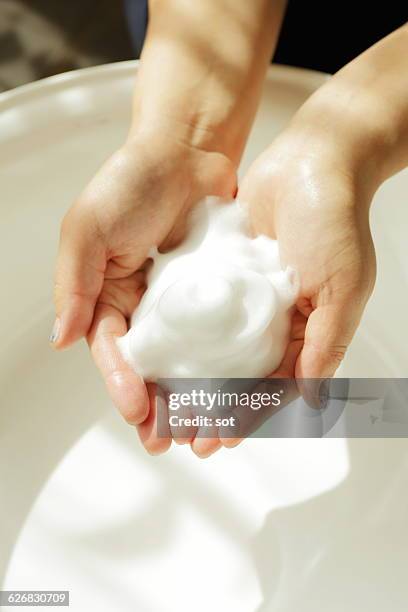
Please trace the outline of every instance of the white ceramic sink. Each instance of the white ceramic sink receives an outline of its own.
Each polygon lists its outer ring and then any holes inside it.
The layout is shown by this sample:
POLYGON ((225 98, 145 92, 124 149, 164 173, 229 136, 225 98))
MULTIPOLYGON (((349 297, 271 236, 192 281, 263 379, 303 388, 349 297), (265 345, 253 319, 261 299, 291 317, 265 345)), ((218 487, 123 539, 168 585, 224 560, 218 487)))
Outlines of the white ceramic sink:
MULTIPOLYGON (((0 332, 0 584, 3 589, 62 589, 71 591, 71 609, 76 611, 123 612, 217 611, 332 612, 403 612, 408 606, 406 571, 408 556, 408 443, 404 440, 344 440, 340 439, 250 440, 235 450, 221 452, 205 462, 196 459, 186 447, 175 447, 166 455, 152 459, 141 450, 135 431, 121 420, 111 405, 84 344, 58 355, 48 348, 48 336, 52 322, 52 278, 60 221, 65 210, 104 159, 122 142, 127 129, 136 64, 129 62, 71 73, 17 89, 0 97, 0 176, 1 210, 0 239, 2 290, 0 332)), ((408 253, 406 248, 408 172, 392 178, 377 195, 371 216, 379 267, 377 287, 341 372, 344 376, 407 376, 408 253)), ((242 167, 246 166, 270 141, 310 93, 326 79, 321 74, 277 67, 270 69, 262 103, 242 167)))

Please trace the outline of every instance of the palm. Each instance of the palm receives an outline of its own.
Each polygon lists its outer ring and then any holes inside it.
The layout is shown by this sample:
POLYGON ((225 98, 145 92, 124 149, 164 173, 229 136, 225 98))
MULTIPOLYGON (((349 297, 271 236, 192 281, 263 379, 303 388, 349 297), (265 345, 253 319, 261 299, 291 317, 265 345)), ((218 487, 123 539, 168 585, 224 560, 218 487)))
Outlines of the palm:
MULTIPOLYGON (((320 162, 291 159, 282 161, 273 145, 253 166, 245 178, 238 196, 249 203, 252 226, 255 233, 266 233, 278 239, 282 264, 291 266, 297 271, 300 283, 299 298, 297 304, 298 311, 307 318, 303 340, 306 350, 302 350, 292 366, 297 378, 329 377, 332 373, 326 365, 328 347, 333 361, 340 361, 360 319, 365 304, 372 290, 375 274, 375 256, 368 223, 368 216, 356 212, 355 199, 365 197, 348 176, 320 162), (337 344, 338 336, 343 336, 342 344, 337 344)), ((301 340, 298 333, 294 331, 294 336, 301 340)))

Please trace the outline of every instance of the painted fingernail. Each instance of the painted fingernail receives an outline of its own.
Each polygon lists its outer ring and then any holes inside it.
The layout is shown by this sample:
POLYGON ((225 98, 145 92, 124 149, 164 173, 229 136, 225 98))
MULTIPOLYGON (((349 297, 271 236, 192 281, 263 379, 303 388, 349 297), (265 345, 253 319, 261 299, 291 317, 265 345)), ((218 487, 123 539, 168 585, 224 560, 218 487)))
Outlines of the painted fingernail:
POLYGON ((330 395, 330 379, 325 379, 320 383, 319 390, 319 395, 320 409, 324 410, 325 409, 326 409, 329 401, 330 395))
POLYGON ((52 331, 49 337, 49 342, 52 344, 56 343, 59 337, 61 324, 60 325, 60 320, 61 319, 57 318, 56 319, 53 326, 52 331))

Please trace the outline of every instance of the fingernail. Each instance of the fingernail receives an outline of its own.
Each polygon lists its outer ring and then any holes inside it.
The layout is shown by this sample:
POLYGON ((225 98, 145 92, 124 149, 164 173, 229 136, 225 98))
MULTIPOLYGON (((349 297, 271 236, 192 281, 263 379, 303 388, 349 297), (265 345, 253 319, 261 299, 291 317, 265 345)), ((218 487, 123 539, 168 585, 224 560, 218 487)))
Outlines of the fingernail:
POLYGON ((323 409, 322 410, 326 409, 330 398, 330 379, 325 379, 320 383, 319 390, 319 395, 320 409, 323 409))
POLYGON ((61 328, 60 320, 61 319, 57 318, 56 319, 53 326, 52 331, 49 338, 49 342, 53 344, 57 341, 60 333, 60 326, 61 328))

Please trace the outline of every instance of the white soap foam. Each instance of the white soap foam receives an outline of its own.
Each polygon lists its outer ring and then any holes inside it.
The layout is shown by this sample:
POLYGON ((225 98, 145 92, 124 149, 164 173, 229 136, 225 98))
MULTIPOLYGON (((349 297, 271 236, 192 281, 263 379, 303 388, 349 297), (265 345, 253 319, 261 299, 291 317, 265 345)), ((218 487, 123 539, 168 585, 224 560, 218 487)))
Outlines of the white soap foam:
POLYGON ((118 345, 125 359, 145 380, 154 381, 160 378, 244 378, 265 377, 279 366, 287 346, 291 315, 297 292, 294 271, 290 269, 282 270, 276 241, 262 235, 255 238, 250 237, 247 228, 248 215, 245 205, 236 201, 227 203, 210 196, 198 205, 191 217, 191 225, 187 236, 179 246, 166 254, 152 249, 153 264, 148 274, 146 291, 131 320, 131 327, 126 335, 118 339, 118 345))

